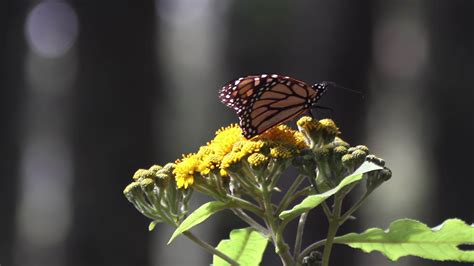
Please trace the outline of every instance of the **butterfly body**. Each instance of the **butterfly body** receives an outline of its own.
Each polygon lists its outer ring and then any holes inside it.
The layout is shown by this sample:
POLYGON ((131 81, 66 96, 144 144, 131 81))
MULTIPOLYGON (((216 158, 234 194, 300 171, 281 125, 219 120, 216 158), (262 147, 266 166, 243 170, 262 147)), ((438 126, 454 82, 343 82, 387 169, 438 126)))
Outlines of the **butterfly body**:
POLYGON ((310 86, 304 82, 287 76, 262 74, 243 77, 228 83, 219 91, 219 99, 226 105, 236 111, 239 118, 244 137, 248 139, 254 136, 262 133, 272 127, 290 120, 297 116, 306 112, 314 106, 327 89, 329 82, 323 82, 310 86))

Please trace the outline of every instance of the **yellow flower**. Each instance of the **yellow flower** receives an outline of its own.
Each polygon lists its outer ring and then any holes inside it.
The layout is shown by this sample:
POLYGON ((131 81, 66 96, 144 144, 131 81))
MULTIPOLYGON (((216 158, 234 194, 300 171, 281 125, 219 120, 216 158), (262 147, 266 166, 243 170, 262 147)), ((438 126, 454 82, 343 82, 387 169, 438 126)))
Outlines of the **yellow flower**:
POLYGON ((322 125, 324 129, 327 133, 328 135, 332 135, 336 136, 340 134, 341 133, 333 120, 329 119, 323 119, 319 121, 321 125, 322 125))
POLYGON ((292 150, 287 147, 283 145, 278 145, 274 147, 273 146, 270 150, 270 153, 271 157, 275 158, 279 158, 283 159, 290 158, 293 154, 292 150))
POLYGON ((194 175, 197 171, 200 163, 196 154, 190 154, 183 156, 183 158, 176 161, 175 166, 173 173, 175 176, 177 187, 180 188, 184 187, 185 189, 194 183, 194 175))
POLYGON ((302 149, 307 148, 302 134, 285 125, 279 125, 252 139, 248 140, 243 137, 241 128, 236 124, 232 124, 216 131, 215 137, 204 146, 200 147, 199 152, 188 155, 177 161, 173 171, 178 188, 182 187, 186 188, 194 183, 194 174, 208 175, 211 171, 219 169, 221 176, 226 176, 228 168, 246 158, 251 162, 256 164, 260 164, 265 160, 259 155, 253 155, 258 153, 267 158, 267 153, 274 158, 287 158, 291 156, 292 152, 291 148, 298 149, 302 149), (289 147, 278 147, 282 145, 289 147), (252 158, 247 158, 252 155, 252 158))
POLYGON ((241 151, 239 151, 243 153, 246 155, 253 154, 251 153, 259 152, 267 143, 263 141, 249 141, 251 140, 244 142, 242 146, 241 147, 241 151))
POLYGON ((308 147, 304 140, 304 136, 299 132, 285 125, 279 125, 276 127, 274 127, 260 135, 254 139, 261 140, 268 140, 278 142, 280 142, 294 146, 299 149, 303 149, 308 147))
POLYGON ((257 167, 262 165, 268 162, 268 157, 261 153, 252 153, 247 159, 247 160, 251 166, 257 167))
POLYGON ((223 156, 232 150, 232 148, 236 142, 241 141, 246 139, 243 137, 241 128, 236 124, 232 124, 227 127, 222 128, 217 131, 215 138, 207 146, 212 149, 216 154, 221 154, 223 156))
MULTIPOLYGON (((220 165, 221 169, 225 171, 225 173, 227 173, 226 169, 230 167, 236 163, 241 161, 245 154, 240 152, 231 152, 224 156, 220 165)), ((223 173, 221 170, 221 174, 223 173)))

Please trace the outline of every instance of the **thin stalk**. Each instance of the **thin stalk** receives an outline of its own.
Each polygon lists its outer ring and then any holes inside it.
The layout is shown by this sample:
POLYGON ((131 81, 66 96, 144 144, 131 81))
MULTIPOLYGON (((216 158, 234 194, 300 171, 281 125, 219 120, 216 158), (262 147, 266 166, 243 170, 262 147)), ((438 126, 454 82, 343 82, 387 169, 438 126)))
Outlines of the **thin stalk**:
POLYGON ((331 211, 329 207, 325 201, 321 203, 322 208, 328 220, 330 220, 330 218, 332 215, 331 211))
POLYGON ((298 188, 300 184, 304 181, 305 176, 299 174, 288 190, 285 194, 282 200, 281 200, 276 212, 278 214, 285 209, 286 209, 291 201, 289 201, 289 197, 290 199, 298 188))
POLYGON ((285 163, 283 163, 280 165, 276 164, 275 161, 272 161, 268 164, 272 163, 273 165, 270 172, 266 175, 265 179, 271 179, 270 188, 274 188, 280 179, 282 175, 282 173, 285 168, 285 163))
POLYGON ((223 199, 223 196, 215 192, 208 188, 204 185, 202 184, 196 183, 195 182, 194 187, 197 191, 199 191, 204 194, 208 195, 214 198, 214 199, 221 200, 223 199))
POLYGON ((349 218, 357 209, 363 205, 368 197, 371 193, 373 191, 367 191, 352 207, 341 216, 339 224, 341 225, 346 222, 349 218))
POLYGON ((274 244, 276 248, 276 252, 279 256, 284 266, 290 266, 294 265, 294 261, 290 253, 288 245, 284 242, 282 233, 280 233, 277 217, 274 214, 272 205, 271 201, 270 192, 268 191, 267 184, 263 184, 262 188, 263 202, 265 214, 265 222, 269 228, 272 239, 274 244))
POLYGON ((231 195, 227 195, 227 196, 235 205, 235 207, 241 208, 252 212, 259 216, 259 217, 263 217, 264 216, 264 212, 261 209, 250 202, 235 196, 231 195))
POLYGON ((329 264, 330 255, 332 250, 333 242, 339 227, 340 216, 341 212, 343 196, 338 193, 335 196, 335 204, 333 214, 330 220, 328 232, 325 244, 323 253, 322 266, 328 266, 329 264))
MULTIPOLYGON (((229 172, 229 177, 230 175, 233 179, 237 180, 244 189, 244 191, 250 191, 254 192, 257 190, 255 185, 248 182, 246 181, 249 181, 244 178, 241 178, 240 174, 241 174, 240 172, 236 172, 236 173, 229 172)), ((245 176, 245 173, 241 173, 244 174, 245 176)))
MULTIPOLYGON (((329 207, 326 202, 327 201, 323 201, 321 204, 323 210, 329 222, 330 218, 331 220, 332 213, 329 207)), ((316 185, 315 187, 314 184, 312 188, 317 194, 321 194, 318 190, 316 185)))
POLYGON ((298 225, 297 230, 296 238, 295 242, 294 253, 294 259, 297 260, 298 258, 298 256, 301 250, 304 228, 308 214, 308 212, 304 212, 306 213, 301 214, 298 225))
POLYGON ((266 235, 268 234, 268 230, 252 218, 245 213, 242 209, 234 208, 232 209, 231 209, 237 217, 238 217, 249 225, 256 230, 266 235))
POLYGON ((245 160, 241 162, 243 164, 240 170, 242 171, 245 176, 247 176, 247 181, 251 183, 249 184, 254 187, 258 187, 259 183, 257 182, 258 176, 256 176, 254 172, 251 171, 251 167, 250 166, 246 160, 245 160))
POLYGON ((227 262, 231 265, 235 266, 239 266, 240 264, 225 254, 216 249, 210 245, 206 242, 200 239, 189 231, 182 233, 191 240, 197 244, 210 253, 215 255, 221 258, 227 262))
POLYGON ((311 186, 308 186, 304 188, 293 194, 288 200, 290 203, 297 199, 298 198, 302 196, 307 196, 313 194, 314 191, 311 186))
POLYGON ((310 252, 316 249, 325 245, 326 241, 326 239, 315 242, 303 250, 299 255, 297 261, 301 263, 304 257, 310 254, 310 252))

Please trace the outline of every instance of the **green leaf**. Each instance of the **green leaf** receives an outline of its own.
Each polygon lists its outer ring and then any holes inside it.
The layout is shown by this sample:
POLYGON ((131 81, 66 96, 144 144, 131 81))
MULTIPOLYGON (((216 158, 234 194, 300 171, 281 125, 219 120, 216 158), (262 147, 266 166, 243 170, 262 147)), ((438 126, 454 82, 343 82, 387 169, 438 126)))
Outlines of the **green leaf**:
MULTIPOLYGON (((222 252, 239 263, 240 265, 253 266, 259 265, 268 242, 268 239, 266 238, 257 231, 251 228, 244 228, 242 229, 235 229, 230 232, 230 239, 221 241, 218 245, 216 249, 222 252)), ((227 266, 231 265, 217 256, 213 255, 213 266, 227 266)))
POLYGON ((391 260, 394 261, 401 257, 410 255, 433 260, 444 261, 448 260, 453 261, 470 262, 474 262, 474 251, 463 250, 459 249, 459 245, 474 245, 474 225, 468 225, 460 219, 448 219, 440 225, 434 228, 430 228, 426 225, 418 221, 407 219, 401 219, 391 223, 388 230, 384 230, 377 228, 371 228, 360 234, 352 233, 335 238, 335 243, 344 244, 354 248, 358 248, 368 253, 375 250, 382 253, 391 260))
POLYGON ((163 221, 158 219, 156 220, 155 220, 151 222, 150 223, 148 227, 149 232, 150 231, 153 231, 155 227, 157 224, 162 222, 163 221))
POLYGON ((178 227, 174 232, 170 239, 167 244, 169 244, 178 236, 184 232, 197 225, 201 223, 215 213, 227 208, 228 204, 224 202, 218 201, 209 202, 204 204, 197 209, 184 220, 178 227))
POLYGON ((362 179, 364 174, 371 171, 383 169, 382 167, 371 162, 366 161, 356 170, 350 175, 346 177, 340 182, 338 186, 321 194, 311 195, 307 197, 300 203, 295 206, 290 210, 283 211, 279 216, 280 219, 292 219, 300 215, 305 212, 314 208, 321 204, 324 201, 331 196, 335 194, 344 187, 354 182, 358 181, 362 179))

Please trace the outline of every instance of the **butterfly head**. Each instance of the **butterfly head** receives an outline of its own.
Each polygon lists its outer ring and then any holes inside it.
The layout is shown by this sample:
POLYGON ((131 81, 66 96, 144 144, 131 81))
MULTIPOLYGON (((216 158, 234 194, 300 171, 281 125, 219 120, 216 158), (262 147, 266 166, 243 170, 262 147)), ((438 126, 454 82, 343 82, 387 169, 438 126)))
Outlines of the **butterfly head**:
POLYGON ((312 100, 313 106, 319 100, 326 91, 329 86, 333 86, 334 84, 333 82, 327 81, 322 81, 322 82, 314 84, 315 85, 311 86, 315 91, 316 93, 313 99, 312 100))

